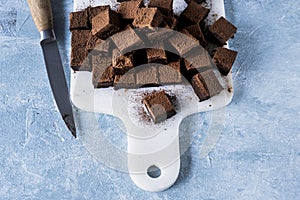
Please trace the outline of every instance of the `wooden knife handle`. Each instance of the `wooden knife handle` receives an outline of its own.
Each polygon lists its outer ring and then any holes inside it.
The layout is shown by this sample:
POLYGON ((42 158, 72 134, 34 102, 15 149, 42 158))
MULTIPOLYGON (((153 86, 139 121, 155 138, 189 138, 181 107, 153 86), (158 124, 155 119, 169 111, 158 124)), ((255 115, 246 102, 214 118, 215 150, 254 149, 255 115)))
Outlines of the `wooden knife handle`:
POLYGON ((44 31, 49 29, 53 29, 53 17, 52 13, 51 4, 50 0, 28 0, 28 2, 30 9, 31 14, 37 28, 39 32, 44 31))

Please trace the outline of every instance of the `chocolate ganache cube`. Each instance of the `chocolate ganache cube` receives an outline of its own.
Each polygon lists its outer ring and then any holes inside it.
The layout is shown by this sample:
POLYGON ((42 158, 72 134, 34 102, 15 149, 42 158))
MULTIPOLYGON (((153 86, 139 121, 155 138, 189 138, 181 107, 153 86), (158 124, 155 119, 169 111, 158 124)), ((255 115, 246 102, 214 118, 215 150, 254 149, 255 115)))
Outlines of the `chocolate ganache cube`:
POLYGON ((162 23, 163 19, 163 17, 159 10, 156 8, 139 8, 132 24, 132 25, 137 28, 152 27, 157 27, 162 23))
POLYGON ((196 24, 200 24, 208 15, 210 10, 200 5, 194 1, 191 1, 183 12, 181 13, 180 18, 180 23, 185 26, 188 25, 196 24))
POLYGON ((149 95, 144 98, 143 101, 144 104, 152 119, 154 123, 158 123, 163 121, 175 115, 176 113, 174 107, 169 98, 165 93, 164 91, 160 91, 149 95))
POLYGON ((218 47, 214 55, 213 60, 219 70, 222 75, 227 76, 231 69, 233 65, 237 55, 237 52, 232 50, 221 47, 218 47))
POLYGON ((101 39, 105 39, 114 34, 120 30, 120 21, 119 16, 116 12, 109 9, 108 10, 104 10, 102 11, 92 19, 92 34, 100 38, 101 39))
POLYGON ((144 7, 144 4, 142 0, 137 0, 135 1, 126 1, 121 3, 118 9, 118 12, 123 19, 129 20, 133 20, 135 17, 139 8, 144 7))
POLYGON ((237 29, 233 24, 228 21, 223 17, 221 17, 210 27, 209 28, 210 33, 222 44, 225 44, 229 39, 234 37, 234 33, 235 34, 237 29))
POLYGON ((173 12, 172 5, 173 7, 173 0, 150 0, 150 3, 149 1, 148 7, 155 7, 159 9, 163 14, 167 15, 171 15, 173 12))

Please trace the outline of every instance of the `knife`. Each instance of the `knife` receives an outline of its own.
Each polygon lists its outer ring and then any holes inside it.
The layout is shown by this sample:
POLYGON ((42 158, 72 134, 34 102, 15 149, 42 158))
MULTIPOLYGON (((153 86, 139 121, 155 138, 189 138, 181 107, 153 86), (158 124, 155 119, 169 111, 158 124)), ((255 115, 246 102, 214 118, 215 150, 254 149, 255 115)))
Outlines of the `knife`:
POLYGON ((71 132, 74 137, 76 137, 76 131, 73 114, 72 107, 70 100, 69 95, 67 84, 62 64, 55 35, 53 29, 53 21, 52 10, 50 0, 28 0, 29 5, 31 14, 35 24, 41 36, 41 42, 40 42, 44 57, 46 67, 53 95, 57 105, 59 111, 64 121, 68 128, 71 132))

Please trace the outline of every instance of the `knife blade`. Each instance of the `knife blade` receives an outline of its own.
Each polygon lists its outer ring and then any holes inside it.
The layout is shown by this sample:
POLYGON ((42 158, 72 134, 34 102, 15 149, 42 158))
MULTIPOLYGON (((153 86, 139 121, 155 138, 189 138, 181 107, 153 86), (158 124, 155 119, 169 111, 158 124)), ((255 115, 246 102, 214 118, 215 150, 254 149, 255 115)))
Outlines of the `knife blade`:
POLYGON ((31 14, 36 26, 39 31, 41 35, 41 42, 40 42, 43 53, 49 81, 56 104, 61 115, 66 125, 71 132, 74 137, 76 137, 76 130, 73 113, 72 107, 70 99, 66 80, 61 59, 59 52, 58 46, 55 35, 53 29, 53 19, 51 5, 50 0, 28 0, 29 5, 31 14))

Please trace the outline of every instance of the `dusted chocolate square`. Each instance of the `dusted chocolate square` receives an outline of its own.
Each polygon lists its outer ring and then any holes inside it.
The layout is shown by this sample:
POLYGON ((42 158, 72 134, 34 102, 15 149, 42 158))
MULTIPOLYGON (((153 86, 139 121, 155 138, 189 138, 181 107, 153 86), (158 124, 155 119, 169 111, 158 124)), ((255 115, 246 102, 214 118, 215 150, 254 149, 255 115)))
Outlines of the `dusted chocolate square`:
POLYGON ((123 19, 126 19, 133 20, 135 17, 139 8, 144 7, 144 4, 142 0, 137 0, 135 1, 126 1, 121 3, 118 9, 118 12, 123 19))
POLYGON ((173 0, 150 0, 149 5, 148 3, 148 7, 156 7, 164 14, 169 15, 173 13, 172 7, 173 5, 173 0))
POLYGON ((206 41, 201 29, 199 25, 200 24, 196 24, 189 26, 185 28, 189 33, 190 34, 197 39, 198 39, 200 44, 205 47, 206 45, 206 41))
POLYGON ((139 67, 136 71, 136 83, 138 87, 153 86, 157 86, 159 85, 157 69, 157 65, 153 64, 147 64, 139 67))
POLYGON ((76 29, 89 29, 88 14, 87 10, 81 10, 83 11, 71 12, 69 16, 70 22, 70 28, 71 30, 76 29))
POLYGON ((102 39, 105 39, 114 34, 120 30, 120 21, 119 16, 116 12, 109 9, 107 10, 102 11, 92 19, 92 34, 97 36, 102 39))
POLYGON ((176 112, 173 105, 168 97, 165 93, 164 91, 161 91, 150 94, 143 99, 143 102, 154 123, 158 123, 163 121, 175 115, 177 113, 176 112))
POLYGON ((181 13, 180 18, 183 21, 180 21, 186 24, 198 24, 202 22, 208 15, 209 11, 210 10, 200 5, 194 1, 192 0, 188 5, 185 10, 181 13))
POLYGON ((209 93, 207 89, 204 81, 201 75, 199 73, 195 75, 194 75, 192 79, 191 80, 191 84, 195 93, 198 97, 200 101, 203 101, 209 99, 210 97, 209 93))
POLYGON ((162 49, 146 49, 147 59, 148 59, 148 63, 156 63, 165 64, 167 63, 167 59, 166 52, 162 49))
POLYGON ((92 24, 92 19, 101 12, 105 10, 109 10, 110 8, 110 6, 109 5, 105 5, 103 6, 89 7, 86 9, 88 13, 88 17, 89 17, 88 19, 90 24, 92 24))
POLYGON ((126 55, 126 56, 121 53, 118 49, 114 49, 116 50, 113 50, 112 64, 116 74, 118 75, 122 75, 124 74, 131 69, 134 68, 133 59, 133 58, 132 54, 126 55))
POLYGON ((162 23, 163 19, 163 17, 159 10, 156 8, 139 8, 132 24, 133 26, 138 28, 149 27, 157 27, 162 23))
POLYGON ((177 84, 183 83, 182 82, 182 78, 180 66, 180 60, 177 60, 179 61, 169 63, 168 65, 163 65, 158 67, 159 81, 160 85, 177 84))
POLYGON ((108 87, 113 85, 113 69, 111 65, 111 57, 102 55, 92 55, 92 81, 95 88, 108 87))
POLYGON ((114 85, 114 89, 116 90, 124 88, 127 89, 132 89, 137 88, 135 78, 135 74, 134 70, 131 70, 126 73, 127 74, 121 75, 115 75, 114 85))
POLYGON ((235 51, 220 47, 218 47, 214 55, 213 60, 219 70, 222 75, 227 76, 231 69, 233 65, 237 55, 237 52, 235 51))
POLYGON ((237 29, 233 24, 228 21, 223 17, 220 17, 209 29, 209 30, 212 34, 221 44, 225 44, 229 39, 234 37, 234 33, 235 34, 237 29))
POLYGON ((223 88, 220 83, 215 74, 211 69, 205 71, 200 73, 201 76, 205 84, 206 88, 209 93, 210 97, 212 97, 219 93, 223 90, 223 88))
POLYGON ((130 52, 135 49, 140 49, 144 48, 144 44, 143 42, 133 29, 131 27, 127 27, 127 29, 116 34, 111 37, 112 40, 115 44, 118 49, 124 54, 130 52))

